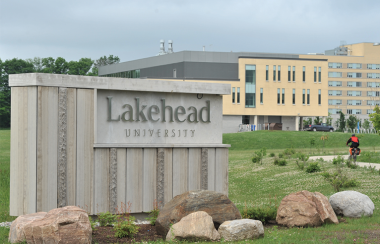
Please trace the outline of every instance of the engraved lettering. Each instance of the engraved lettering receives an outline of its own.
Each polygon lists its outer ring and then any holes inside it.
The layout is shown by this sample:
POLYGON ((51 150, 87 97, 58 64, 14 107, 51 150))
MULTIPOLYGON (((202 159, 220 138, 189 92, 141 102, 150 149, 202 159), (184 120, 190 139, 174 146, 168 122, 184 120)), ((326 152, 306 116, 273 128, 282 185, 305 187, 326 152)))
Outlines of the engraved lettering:
POLYGON ((205 123, 209 123, 210 121, 210 102, 208 99, 206 102, 206 107, 202 107, 199 113, 200 120, 205 123), (203 117, 203 111, 206 110, 207 118, 207 120, 204 120, 203 117))
POLYGON ((187 114, 186 113, 186 111, 184 107, 182 106, 178 106, 175 110, 175 120, 181 123, 182 122, 186 121, 186 118, 182 120, 179 119, 179 115, 187 114), (180 110, 182 111, 179 111, 180 110))
POLYGON ((166 109, 169 109, 170 115, 170 122, 174 122, 173 117, 173 108, 170 106, 166 106, 165 103, 165 99, 161 99, 162 119, 161 117, 162 121, 162 122, 166 122, 166 109))
POLYGON ((128 111, 124 112, 121 116, 122 121, 132 121, 130 122, 134 121, 133 116, 133 109, 131 105, 127 104, 123 105, 123 108, 128 107, 129 109, 128 111), (125 119, 127 118, 125 117, 128 113, 129 115, 129 119, 125 119))
POLYGON ((168 137, 168 131, 169 130, 165 129, 165 137, 168 137))
POLYGON ((154 118, 153 120, 152 113, 155 114, 159 114, 160 110, 158 106, 157 105, 153 105, 149 107, 148 112, 148 119, 154 122, 156 122, 160 119, 158 118, 155 120, 154 118), (154 112, 153 110, 154 108, 154 112))
POLYGON ((180 130, 178 130, 178 137, 180 137, 180 130))
POLYGON ((172 136, 170 137, 175 137, 175 129, 172 129, 172 136))
POLYGON ((142 105, 141 112, 140 109, 139 98, 137 97, 135 98, 136 102, 136 121, 140 121, 140 115, 141 117, 143 122, 148 120, 146 118, 143 111, 146 107, 146 105, 142 105))
POLYGON ((160 134, 161 132, 159 128, 157 131, 157 136, 160 137, 160 134))
POLYGON ((184 137, 188 136, 187 135, 187 129, 185 129, 184 132, 185 133, 184 137))
POLYGON ((197 123, 199 122, 197 116, 197 109, 193 106, 191 106, 187 109, 189 110, 193 110, 193 113, 191 113, 188 115, 187 120, 191 123, 197 123), (191 119, 191 116, 193 116, 193 119, 191 119))
POLYGON ((135 136, 140 136, 140 129, 135 129, 134 132, 135 132, 135 136))
POLYGON ((190 137, 194 137, 194 134, 195 130, 189 130, 192 132, 192 136, 190 137))
POLYGON ((120 115, 116 118, 118 119, 112 119, 112 98, 114 97, 110 96, 107 96, 108 102, 108 117, 107 121, 120 121, 120 115))
POLYGON ((129 137, 130 135, 130 129, 126 129, 126 137, 129 137))
POLYGON ((145 138, 145 129, 143 129, 143 135, 145 138))
POLYGON ((149 129, 150 135, 152 137, 154 130, 149 129))

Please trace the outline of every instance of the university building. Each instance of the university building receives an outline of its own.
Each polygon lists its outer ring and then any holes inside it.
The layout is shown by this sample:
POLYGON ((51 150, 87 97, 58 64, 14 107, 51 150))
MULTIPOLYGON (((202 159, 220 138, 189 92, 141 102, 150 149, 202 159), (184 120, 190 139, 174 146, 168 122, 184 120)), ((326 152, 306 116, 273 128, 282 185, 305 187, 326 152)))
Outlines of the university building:
POLYGON ((319 116, 325 120, 329 114, 335 119, 340 115, 336 114, 341 111, 345 114, 356 114, 360 119, 368 118, 368 114, 372 113, 374 106, 380 103, 380 45, 376 43, 363 43, 341 46, 332 50, 328 50, 323 54, 291 54, 247 52, 223 52, 189 51, 174 52, 170 41, 169 48, 166 53, 162 42, 159 55, 142 59, 105 66, 99 68, 99 76, 111 77, 168 80, 215 83, 226 83, 231 85, 231 94, 223 96, 223 133, 237 132, 240 124, 254 124, 258 130, 271 123, 282 123, 282 130, 301 130, 303 118, 319 116))

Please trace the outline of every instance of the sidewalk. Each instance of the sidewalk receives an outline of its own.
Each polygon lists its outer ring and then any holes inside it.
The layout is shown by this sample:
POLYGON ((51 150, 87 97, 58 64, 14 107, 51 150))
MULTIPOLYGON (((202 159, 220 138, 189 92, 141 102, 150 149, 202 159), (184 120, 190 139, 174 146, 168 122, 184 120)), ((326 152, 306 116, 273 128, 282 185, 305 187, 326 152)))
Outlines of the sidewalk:
MULTIPOLYGON (((330 161, 334 160, 332 159, 339 156, 335 155, 332 155, 334 156, 313 156, 308 158, 311 160, 315 160, 321 158, 322 158, 326 161, 330 161)), ((380 164, 371 163, 361 162, 356 162, 360 167, 364 167, 365 166, 369 167, 370 166, 374 167, 379 170, 380 170, 380 164)), ((341 155, 344 159, 348 159, 349 155, 341 155)), ((359 155, 358 160, 360 160, 360 156, 359 155)))

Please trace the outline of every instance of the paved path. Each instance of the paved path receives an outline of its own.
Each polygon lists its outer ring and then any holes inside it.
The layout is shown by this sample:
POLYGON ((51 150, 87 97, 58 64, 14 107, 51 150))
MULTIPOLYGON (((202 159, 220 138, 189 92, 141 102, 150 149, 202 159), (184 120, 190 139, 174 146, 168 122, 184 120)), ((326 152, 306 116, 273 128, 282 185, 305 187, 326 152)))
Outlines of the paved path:
MULTIPOLYGON (((309 159, 314 160, 321 158, 322 158, 326 161, 330 161, 334 160, 332 159, 339 156, 335 155, 332 155, 334 156, 315 156, 309 157, 309 159)), ((367 166, 367 167, 371 165, 371 166, 376 168, 376 169, 380 170, 380 164, 371 163, 373 164, 362 162, 356 162, 358 165, 362 167, 367 166)), ((341 155, 344 159, 348 159, 349 155, 341 155)), ((358 160, 360 160, 360 156, 358 156, 358 160)))

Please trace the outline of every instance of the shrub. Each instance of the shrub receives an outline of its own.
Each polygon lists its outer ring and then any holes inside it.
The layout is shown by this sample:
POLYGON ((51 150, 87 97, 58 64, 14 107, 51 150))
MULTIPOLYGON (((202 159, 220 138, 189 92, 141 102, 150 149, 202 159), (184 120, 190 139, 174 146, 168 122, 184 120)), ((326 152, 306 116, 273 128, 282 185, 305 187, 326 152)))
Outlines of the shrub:
POLYGON ((315 163, 310 163, 308 167, 306 168, 306 172, 309 173, 320 172, 321 170, 320 166, 319 166, 318 162, 313 162, 315 163))
POLYGON ((268 156, 273 157, 275 156, 275 153, 271 152, 273 153, 269 153, 271 154, 268 156))
POLYGON ((254 207, 245 209, 243 215, 242 213, 242 218, 246 219, 250 219, 259 220, 264 223, 266 223, 270 220, 275 220, 277 215, 277 207, 273 206, 264 206, 260 207, 254 207))
POLYGON ((153 210, 149 211, 148 214, 149 212, 149 217, 145 219, 148 219, 146 220, 150 221, 150 224, 154 226, 156 222, 156 220, 159 214, 159 210, 157 200, 154 200, 153 206, 153 210))
POLYGON ((283 153, 279 153, 278 156, 279 158, 283 158, 284 154, 283 156, 283 153))
POLYGON ((274 160, 274 164, 280 166, 286 166, 287 165, 287 161, 284 159, 275 158, 274 160))
POLYGON ((252 158, 252 162, 255 163, 261 162, 260 161, 260 157, 256 156, 253 156, 252 158))
POLYGON ((345 160, 347 161, 345 162, 348 168, 355 169, 359 168, 357 167, 359 166, 353 163, 349 160, 345 160))
POLYGON ((308 161, 309 158, 310 157, 302 153, 300 153, 296 156, 298 156, 298 159, 302 160, 304 162, 308 161))
POLYGON ((259 161, 262 165, 262 160, 265 155, 266 157, 266 148, 263 148, 257 151, 255 151, 255 155, 252 158, 252 162, 254 163, 258 163, 259 161))
POLYGON ((106 213, 99 213, 98 220, 100 224, 100 226, 104 226, 111 225, 115 222, 116 218, 116 215, 114 215, 109 212, 104 212, 106 213))
POLYGON ((286 155, 290 156, 291 155, 295 154, 295 150, 292 148, 288 148, 284 150, 283 154, 286 155))
POLYGON ((335 158, 334 158, 332 162, 335 166, 336 165, 344 163, 344 158, 340 156, 339 156, 335 158))
POLYGON ((336 192, 338 192, 343 188, 348 187, 352 187, 359 186, 360 184, 360 182, 355 179, 350 179, 345 175, 344 174, 341 168, 342 167, 341 164, 337 166, 337 169, 335 173, 331 174, 327 172, 325 172, 321 174, 333 187, 336 192))
POLYGON ((304 166, 305 166, 304 162, 299 163, 298 159, 297 161, 296 159, 296 163, 298 167, 300 170, 304 170, 304 166))
POLYGON ((137 233, 140 228, 139 226, 138 226, 134 223, 135 219, 135 217, 128 215, 127 215, 125 220, 124 221, 119 218, 119 221, 117 221, 113 228, 114 228, 115 232, 115 237, 119 238, 126 237, 132 237, 137 233))
POLYGON ((90 215, 88 215, 92 230, 94 231, 96 226, 96 222, 94 221, 90 215))

